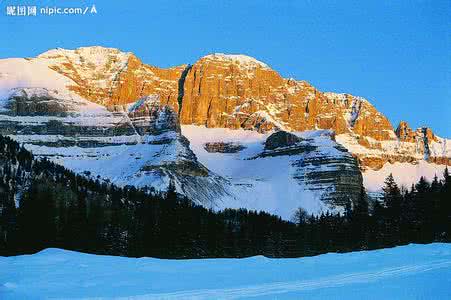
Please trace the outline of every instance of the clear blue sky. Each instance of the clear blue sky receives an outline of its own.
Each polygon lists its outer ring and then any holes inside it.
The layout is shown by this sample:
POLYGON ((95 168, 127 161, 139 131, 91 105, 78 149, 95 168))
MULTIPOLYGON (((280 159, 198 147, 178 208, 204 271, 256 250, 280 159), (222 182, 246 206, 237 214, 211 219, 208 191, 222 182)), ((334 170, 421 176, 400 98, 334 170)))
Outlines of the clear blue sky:
POLYGON ((432 0, 392 1, 323 1, 317 0, 277 1, 197 1, 193 0, 177 1, 114 1, 94 0, 90 1, 0 0, 0 35, 2 39, 0 50, 0 58, 34 56, 50 48, 75 48, 80 46, 99 45, 119 48, 125 51, 132 51, 146 63, 163 67, 194 62, 201 56, 214 52, 247 54, 265 62, 284 76, 308 81, 323 91, 347 92, 367 98, 390 119, 395 128, 401 119, 408 121, 412 127, 428 125, 439 135, 451 137, 451 1, 432 0), (13 4, 68 7, 96 5, 98 15, 72 16, 6 17, 6 6, 13 4))

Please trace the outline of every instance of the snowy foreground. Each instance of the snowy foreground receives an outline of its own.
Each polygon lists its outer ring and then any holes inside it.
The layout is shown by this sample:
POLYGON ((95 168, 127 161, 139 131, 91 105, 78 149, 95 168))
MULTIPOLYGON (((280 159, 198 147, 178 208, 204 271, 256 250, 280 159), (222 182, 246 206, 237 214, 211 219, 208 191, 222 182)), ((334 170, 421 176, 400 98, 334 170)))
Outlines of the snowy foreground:
POLYGON ((269 259, 262 256, 240 259, 165 260, 149 258, 128 258, 92 255, 56 249, 48 249, 33 255, 10 257, 0 257, 0 299, 85 298, 106 299, 235 299, 242 298, 267 299, 451 299, 451 244, 438 244, 410 245, 388 249, 340 254, 327 254, 314 257, 294 259, 269 259))

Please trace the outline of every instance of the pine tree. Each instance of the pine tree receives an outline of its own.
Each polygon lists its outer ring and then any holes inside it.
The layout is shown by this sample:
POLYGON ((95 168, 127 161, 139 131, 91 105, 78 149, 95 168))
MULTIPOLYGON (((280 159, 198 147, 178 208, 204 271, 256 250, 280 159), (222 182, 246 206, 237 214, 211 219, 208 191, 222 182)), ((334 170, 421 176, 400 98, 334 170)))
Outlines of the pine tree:
POLYGON ((387 243, 390 245, 398 244, 401 239, 400 231, 401 223, 401 217, 402 197, 400 189, 396 183, 392 174, 391 174, 385 179, 385 184, 383 188, 384 194, 384 202, 386 209, 385 219, 384 221, 386 225, 387 237, 388 238, 387 243))
POLYGON ((353 215, 352 220, 353 234, 356 240, 357 245, 363 249, 368 249, 368 237, 369 215, 369 208, 367 195, 363 186, 362 185, 359 197, 355 205, 352 215, 353 215))
POLYGON ((432 239, 433 234, 431 226, 431 221, 432 215, 431 211, 432 203, 430 196, 430 185, 422 175, 419 181, 415 186, 414 201, 414 207, 416 214, 416 220, 418 224, 418 241, 423 243, 428 241, 432 239))

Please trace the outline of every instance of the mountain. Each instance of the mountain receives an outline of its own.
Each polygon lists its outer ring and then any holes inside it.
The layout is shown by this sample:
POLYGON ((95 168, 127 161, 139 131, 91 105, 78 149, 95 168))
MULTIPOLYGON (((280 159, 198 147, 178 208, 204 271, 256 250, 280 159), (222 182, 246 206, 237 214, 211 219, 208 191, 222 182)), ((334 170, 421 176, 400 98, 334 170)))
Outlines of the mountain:
POLYGON ((144 64, 134 54, 104 47, 85 47, 74 50, 54 49, 33 58, 0 60, 0 134, 7 135, 23 143, 36 155, 45 156, 75 171, 125 185, 148 186, 164 190, 172 181, 179 192, 209 207, 241 207, 266 210, 289 218, 295 208, 302 206, 315 213, 329 209, 340 210, 346 202, 358 198, 362 182, 372 191, 379 190, 388 168, 400 179, 408 168, 414 168, 415 180, 425 172, 430 176, 451 164, 451 141, 435 136, 429 127, 413 130, 403 121, 395 131, 387 118, 366 99, 352 95, 321 92, 307 82, 283 78, 266 64, 244 55, 210 54, 191 64, 164 69, 144 64))

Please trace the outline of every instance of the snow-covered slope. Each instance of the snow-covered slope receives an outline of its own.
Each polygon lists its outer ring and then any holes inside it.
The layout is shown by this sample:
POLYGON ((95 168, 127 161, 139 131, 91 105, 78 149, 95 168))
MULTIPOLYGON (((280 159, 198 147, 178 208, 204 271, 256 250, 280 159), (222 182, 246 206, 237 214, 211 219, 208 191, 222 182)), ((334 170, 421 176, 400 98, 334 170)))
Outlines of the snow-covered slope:
POLYGON ((70 79, 48 68, 48 64, 44 61, 38 60, 32 61, 21 58, 14 58, 10 59, 0 59, 0 89, 2 92, 1 96, 4 100, 8 95, 7 93, 12 89, 26 87, 44 87, 48 89, 57 90, 61 91, 65 90, 67 85, 72 83, 70 79))
POLYGON ((412 245, 388 249, 338 254, 328 254, 312 257, 293 259, 271 259, 259 256, 242 259, 221 259, 165 260, 149 258, 130 258, 94 255, 56 249, 47 249, 36 254, 11 257, 0 257, 0 299, 6 299, 152 299, 399 299, 448 299, 451 294, 451 244, 412 245))
POLYGON ((271 212, 290 220, 296 208, 302 207, 311 213, 317 214, 325 210, 342 211, 345 201, 353 200, 358 196, 362 179, 356 163, 351 154, 332 140, 329 131, 314 131, 295 133, 302 141, 291 146, 281 146, 271 150, 265 148, 265 143, 271 133, 263 134, 247 130, 235 130, 220 128, 208 128, 190 125, 184 125, 181 132, 190 140, 192 148, 201 163, 214 172, 228 179, 234 186, 234 191, 238 201, 231 203, 226 203, 227 207, 243 207, 271 212))
POLYGON ((446 167, 445 165, 438 165, 424 161, 420 161, 418 164, 404 163, 397 162, 392 164, 388 163, 384 165, 382 169, 376 171, 374 170, 368 170, 363 173, 364 183, 367 190, 371 192, 381 192, 381 188, 384 184, 385 179, 391 174, 393 175, 395 180, 399 186, 410 189, 412 184, 417 183, 422 176, 431 183, 435 175, 439 180, 442 179, 443 173, 446 167))

